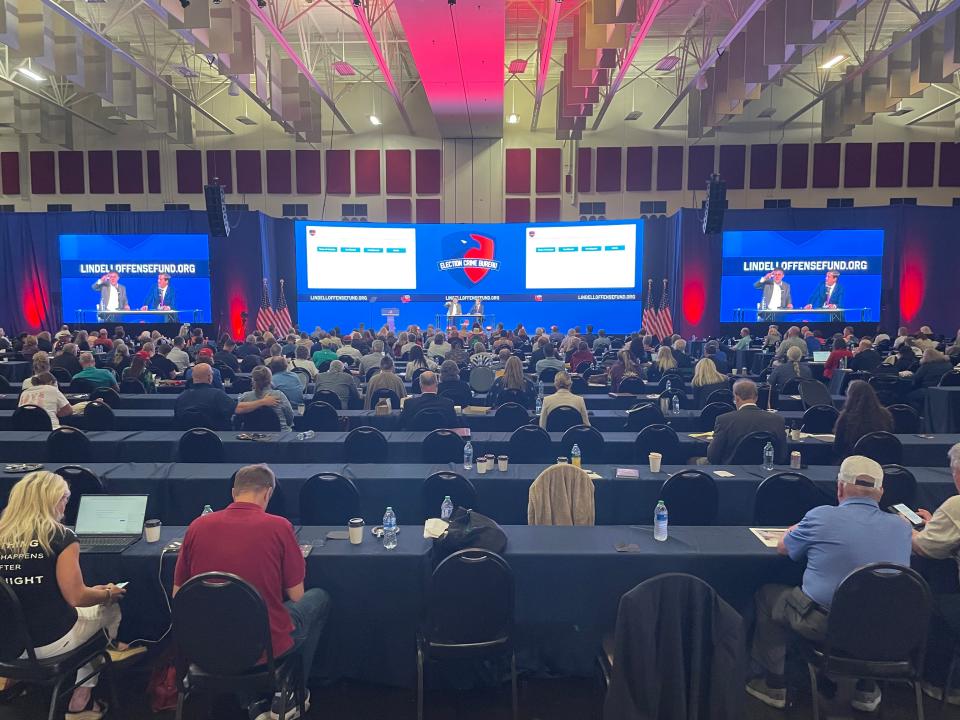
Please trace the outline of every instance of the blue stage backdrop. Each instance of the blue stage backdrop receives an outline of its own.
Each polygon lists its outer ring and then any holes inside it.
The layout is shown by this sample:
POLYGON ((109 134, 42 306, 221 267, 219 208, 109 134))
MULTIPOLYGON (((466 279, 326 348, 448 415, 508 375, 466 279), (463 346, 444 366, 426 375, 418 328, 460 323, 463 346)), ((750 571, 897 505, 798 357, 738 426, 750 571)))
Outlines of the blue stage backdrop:
POLYGON ((839 230, 729 230, 723 234, 720 311, 720 322, 756 322, 768 319, 758 308, 763 299, 763 289, 755 289, 755 284, 776 267, 784 270, 783 282, 789 286, 793 307, 801 312, 769 318, 773 322, 790 324, 832 321, 831 314, 805 313, 801 310, 808 305, 823 307, 825 277, 829 269, 841 273, 831 293, 831 304, 848 310, 839 317, 846 322, 875 322, 880 319, 884 240, 884 231, 879 229, 845 229, 839 230))
POLYGON ((364 325, 378 327, 384 323, 383 310, 398 309, 397 327, 432 324, 445 315, 444 303, 451 297, 460 297, 463 312, 468 313, 474 299, 483 300, 488 324, 491 319, 511 328, 521 321, 528 329, 558 323, 565 327, 590 323, 612 332, 628 332, 640 326, 643 243, 642 220, 568 224, 385 225, 302 221, 295 223, 298 320, 302 328, 364 325))
POLYGON ((175 317, 180 322, 198 322, 207 323, 211 321, 209 255, 208 236, 197 234, 86 234, 66 234, 60 236, 61 291, 65 322, 74 323, 97 323, 96 308, 101 299, 100 291, 91 288, 104 274, 116 271, 119 276, 119 284, 125 288, 130 310, 138 310, 145 305, 151 310, 156 309, 156 302, 151 303, 151 293, 157 286, 158 273, 168 273, 171 277, 164 303, 177 313, 144 316, 117 314, 117 319, 159 323, 175 317))

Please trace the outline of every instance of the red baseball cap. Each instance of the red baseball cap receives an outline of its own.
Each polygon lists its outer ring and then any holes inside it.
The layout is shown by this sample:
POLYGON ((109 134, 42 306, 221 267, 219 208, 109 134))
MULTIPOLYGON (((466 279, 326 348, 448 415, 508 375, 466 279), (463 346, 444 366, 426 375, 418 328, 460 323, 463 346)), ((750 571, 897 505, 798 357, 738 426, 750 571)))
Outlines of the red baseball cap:
POLYGON ((213 357, 214 353, 210 348, 203 348, 198 352, 198 356, 213 357))

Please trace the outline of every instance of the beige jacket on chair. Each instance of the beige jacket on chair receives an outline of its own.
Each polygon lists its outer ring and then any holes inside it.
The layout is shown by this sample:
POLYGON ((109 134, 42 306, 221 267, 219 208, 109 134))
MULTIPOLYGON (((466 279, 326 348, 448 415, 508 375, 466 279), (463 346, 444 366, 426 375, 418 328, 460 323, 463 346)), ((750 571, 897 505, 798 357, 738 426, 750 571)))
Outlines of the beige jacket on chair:
POLYGON ((595 525, 594 483, 585 471, 570 464, 556 464, 544 470, 534 481, 529 489, 528 502, 528 525, 595 525))

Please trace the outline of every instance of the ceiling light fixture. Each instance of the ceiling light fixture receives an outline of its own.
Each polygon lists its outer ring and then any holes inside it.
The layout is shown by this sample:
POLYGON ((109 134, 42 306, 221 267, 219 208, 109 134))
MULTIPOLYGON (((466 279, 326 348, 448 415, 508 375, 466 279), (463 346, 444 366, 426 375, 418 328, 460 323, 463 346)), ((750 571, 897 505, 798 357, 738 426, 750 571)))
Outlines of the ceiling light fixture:
POLYGON ((508 116, 507 120, 508 124, 514 125, 519 123, 519 115, 514 112, 508 116))
POLYGON ((374 114, 370 114, 369 119, 370 123, 375 126, 379 126, 383 123, 382 122, 378 116, 374 114))
POLYGON ((511 61, 508 67, 508 72, 515 75, 525 73, 527 65, 527 60, 518 58, 511 61))
POLYGON ((678 56, 669 54, 660 59, 654 67, 655 70, 664 72, 673 70, 680 61, 682 59, 678 56))
POLYGON ((333 63, 333 69, 338 75, 343 77, 348 76, 352 76, 356 74, 355 68, 349 63, 343 60, 338 60, 333 63))
POLYGON ((29 67, 22 67, 18 68, 18 72, 28 78, 36 82, 42 82, 46 79, 44 77, 29 67))
POLYGON ((828 70, 833 68, 847 60, 847 55, 840 54, 833 57, 822 64, 819 68, 828 70))

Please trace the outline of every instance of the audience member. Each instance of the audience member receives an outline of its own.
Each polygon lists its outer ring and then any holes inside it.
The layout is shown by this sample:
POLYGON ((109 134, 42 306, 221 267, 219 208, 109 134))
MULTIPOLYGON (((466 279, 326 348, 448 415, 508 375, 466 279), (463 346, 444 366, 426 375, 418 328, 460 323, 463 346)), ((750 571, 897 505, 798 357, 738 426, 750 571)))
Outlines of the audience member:
POLYGON ((438 378, 435 372, 427 370, 420 375, 421 395, 407 398, 404 403, 400 418, 401 427, 405 429, 414 429, 416 416, 420 413, 426 411, 439 414, 442 418, 436 428, 453 428, 460 427, 462 423, 458 418, 455 409, 454 402, 447 397, 438 395, 438 378))
POLYGON ((544 357, 535 364, 535 374, 539 375, 546 369, 550 368, 559 371, 565 370, 565 363, 555 355, 555 351, 552 345, 548 344, 543 347, 543 353, 544 357))
POLYGON ((223 389, 223 382, 221 374, 218 369, 213 367, 212 357, 213 353, 205 347, 198 355, 195 363, 184 371, 183 378, 189 385, 198 364, 199 365, 204 364, 212 368, 212 386, 216 388, 223 389))
POLYGON ((857 350, 849 364, 851 370, 857 371, 868 372, 874 371, 882 362, 882 358, 878 352, 873 348, 873 343, 868 339, 864 338, 859 341, 857 350))
POLYGON ((608 351, 611 346, 611 341, 604 329, 599 329, 596 338, 592 343, 591 347, 595 353, 604 352, 608 351))
POLYGON ((65 370, 71 377, 79 373, 82 369, 78 357, 78 346, 74 343, 68 341, 62 348, 59 354, 50 361, 51 368, 59 367, 65 370))
POLYGON ((893 432, 894 427, 892 415, 880 401, 872 386, 861 380, 854 380, 847 387, 845 403, 836 422, 834 430, 834 452, 837 458, 842 459, 852 454, 856 444, 863 436, 876 431, 893 432))
POLYGON ((812 373, 808 365, 801 362, 804 351, 795 345, 787 350, 785 360, 775 367, 769 376, 768 381, 772 393, 781 391, 788 382, 796 378, 803 380, 812 379, 812 373))
POLYGON ((73 379, 86 380, 91 382, 96 387, 106 387, 114 389, 118 389, 118 385, 116 375, 109 370, 96 367, 96 361, 92 353, 85 352, 80 355, 79 361, 82 368, 80 372, 75 375, 73 379))
POLYGON ((406 393, 404 383, 394 372, 394 361, 388 356, 383 356, 380 361, 380 370, 378 374, 373 375, 367 385, 364 400, 364 409, 367 410, 371 409, 371 400, 376 391, 382 389, 392 390, 400 398, 406 397, 406 393))
POLYGON ((540 335, 534 344, 533 350, 530 356, 528 368, 532 372, 536 372, 536 364, 545 357, 545 349, 550 343, 549 338, 545 335, 540 335))
MULTIPOLYGON (((32 358, 32 375, 36 376, 42 373, 51 373, 51 366, 50 357, 47 352, 42 350, 35 353, 32 358)), ((33 377, 28 377, 22 383, 22 388, 25 389, 33 386, 33 377)), ((55 378, 54 386, 59 387, 58 383, 55 378)))
POLYGON ((678 370, 678 364, 674 357, 673 352, 670 347, 663 345, 657 350, 656 355, 651 365, 647 367, 647 379, 652 382, 658 382, 665 374, 674 373, 678 370))
POLYGON ((944 375, 952 371, 953 367, 945 355, 933 348, 924 349, 918 368, 913 376, 912 389, 908 395, 908 400, 918 411, 923 412, 925 403, 927 388, 937 386, 944 375))
POLYGON ((262 397, 252 400, 234 400, 221 389, 212 386, 214 368, 206 363, 199 363, 193 368, 192 385, 179 394, 175 402, 174 409, 175 416, 182 427, 202 419, 202 425, 215 430, 229 430, 231 426, 231 419, 234 414, 244 414, 262 407, 275 407, 281 403, 280 393, 265 393, 262 397))
POLYGON ((476 340, 473 345, 473 352, 469 359, 470 364, 475 367, 491 367, 496 361, 496 356, 486 350, 484 343, 480 340, 476 340))
POLYGON ((341 408, 345 410, 350 408, 351 404, 359 403, 359 395, 356 378, 346 369, 342 360, 331 361, 328 371, 317 375, 315 381, 316 391, 326 390, 335 393, 340 400, 341 408))
MULTIPOLYGON (((269 397, 275 398, 277 402, 272 407, 279 420, 281 430, 287 431, 292 428, 295 415, 291 401, 284 391, 275 386, 276 376, 268 366, 258 366, 251 374, 252 390, 244 393, 239 398, 240 402, 257 402, 269 397)), ((285 362, 284 357, 270 361, 272 365, 278 361, 285 362)), ((293 379, 299 388, 299 381, 295 376, 293 379)))
POLYGON ((426 356, 423 349, 416 345, 414 345, 409 352, 408 357, 405 374, 408 379, 412 379, 414 373, 419 370, 437 370, 438 366, 436 362, 426 356))
POLYGON ((215 353, 213 358, 215 364, 221 364, 231 369, 234 373, 239 372, 240 366, 240 361, 237 355, 235 354, 236 344, 230 337, 226 337, 223 342, 220 350, 215 353))
POLYGON ((167 354, 167 359, 171 361, 176 367, 178 372, 182 372, 190 365, 190 357, 184 349, 185 342, 183 336, 176 336, 173 341, 173 346, 167 354))
POLYGON ((824 378, 828 380, 832 378, 835 371, 840 368, 845 362, 849 363, 853 356, 852 352, 848 349, 846 343, 841 337, 837 337, 833 342, 832 350, 825 361, 823 373, 824 378))
POLYGON ((933 330, 927 325, 921 327, 919 332, 915 341, 915 345, 923 351, 930 349, 936 349, 939 344, 934 337, 933 330))
POLYGON ((135 354, 131 361, 130 366, 124 369, 121 378, 122 381, 131 380, 139 380, 142 384, 146 393, 152 393, 156 392, 156 383, 154 375, 147 368, 147 363, 146 354, 141 351, 135 354))
POLYGON ((304 384, 301 380, 300 375, 291 371, 288 367, 287 359, 283 356, 271 358, 267 365, 272 374, 272 388, 281 392, 293 407, 304 405, 304 384))
POLYGON ((446 339, 444 333, 438 332, 433 336, 432 341, 426 345, 430 357, 435 357, 444 358, 448 352, 449 353, 452 348, 451 344, 446 339))
POLYGON ((729 382, 727 376, 719 372, 713 360, 709 358, 703 358, 696 364, 691 385, 693 389, 694 399, 697 407, 701 409, 710 402, 709 398, 711 394, 719 390, 725 390, 729 388, 729 382))
MULTIPOLYGON (((758 393, 756 384, 750 380, 739 380, 733 385, 734 403, 737 409, 717 417, 713 435, 707 450, 707 456, 710 463, 716 465, 730 464, 740 441, 749 434, 755 432, 766 432, 772 434, 773 438, 776 462, 785 464, 787 457, 786 432, 783 417, 777 414, 764 411, 757 406, 758 393)), ((757 463, 761 462, 762 458, 758 456, 757 463)))
POLYGON ((594 363, 594 356, 586 342, 581 341, 576 352, 573 353, 570 358, 569 363, 571 370, 576 371, 579 366, 583 363, 591 365, 594 363))
POLYGON ((449 343, 452 349, 444 355, 446 360, 451 360, 455 362, 459 365, 466 365, 469 361, 469 357, 464 347, 463 341, 460 337, 454 336, 449 338, 449 343))
POLYGON ((822 350, 824 344, 819 336, 808 328, 805 328, 802 332, 802 336, 807 346, 807 356, 812 357, 814 352, 818 352, 822 350))
POLYGON ((365 377, 367 372, 372 368, 379 367, 380 363, 384 356, 384 341, 381 339, 375 339, 371 345, 371 352, 360 359, 359 364, 360 373, 365 377))
POLYGON ((453 360, 446 360, 440 365, 439 372, 439 392, 450 397, 457 404, 465 406, 471 404, 473 397, 473 391, 469 383, 460 379, 459 367, 453 360))
POLYGON ((678 339, 671 343, 672 354, 678 368, 685 369, 689 369, 693 367, 694 363, 693 358, 686 353, 687 345, 686 340, 678 339))
POLYGON ((617 352, 617 361, 609 367, 607 372, 611 392, 619 392, 620 386, 623 380, 627 378, 635 378, 640 379, 641 375, 641 368, 635 361, 633 355, 628 348, 623 348, 617 352))
POLYGON ((508 390, 517 390, 522 394, 520 398, 511 398, 510 401, 515 401, 527 408, 532 408, 536 392, 536 388, 533 382, 524 374, 522 362, 517 356, 511 356, 506 362, 502 375, 495 380, 487 395, 487 404, 492 407, 497 407, 508 400, 503 398, 503 391, 508 390))
POLYGON ((557 372, 554 381, 555 389, 554 393, 545 395, 539 420, 540 427, 546 429, 549 415, 555 409, 565 406, 572 407, 580 412, 582 424, 591 425, 584 399, 571 391, 572 379, 565 371, 557 372))
POLYGON ((302 344, 298 344, 294 350, 294 357, 291 362, 293 368, 300 368, 306 370, 309 376, 311 381, 315 381, 318 374, 318 370, 316 366, 310 358, 309 348, 302 344))
POLYGON ((51 421, 52 429, 60 428, 59 418, 73 414, 73 408, 63 394, 56 386, 56 380, 50 372, 42 372, 30 378, 32 385, 23 389, 18 400, 18 407, 29 405, 39 406, 46 411, 51 421))
POLYGON ((799 349, 801 353, 801 358, 808 356, 810 352, 809 348, 805 340, 800 337, 800 328, 796 326, 792 326, 787 330, 786 335, 780 344, 775 355, 776 358, 783 359, 791 347, 795 347, 799 349))

